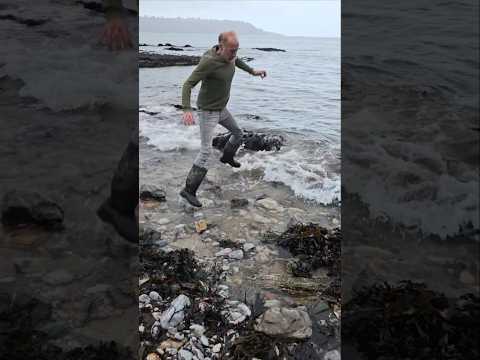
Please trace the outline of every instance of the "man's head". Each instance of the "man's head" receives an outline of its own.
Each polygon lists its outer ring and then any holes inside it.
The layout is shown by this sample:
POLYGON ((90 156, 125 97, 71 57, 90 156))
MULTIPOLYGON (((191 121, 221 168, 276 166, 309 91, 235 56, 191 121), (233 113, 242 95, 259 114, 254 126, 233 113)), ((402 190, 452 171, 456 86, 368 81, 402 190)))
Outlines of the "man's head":
POLYGON ((218 39, 219 47, 219 54, 224 57, 228 61, 233 61, 236 57, 237 52, 239 47, 238 37, 234 31, 229 31, 227 32, 223 32, 219 35, 218 39))

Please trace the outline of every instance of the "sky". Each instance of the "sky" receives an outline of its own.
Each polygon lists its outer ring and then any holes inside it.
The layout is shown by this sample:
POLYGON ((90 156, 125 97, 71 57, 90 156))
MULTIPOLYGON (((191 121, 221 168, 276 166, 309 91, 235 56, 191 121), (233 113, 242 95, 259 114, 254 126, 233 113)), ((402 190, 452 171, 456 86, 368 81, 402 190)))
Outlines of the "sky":
POLYGON ((248 22, 260 29, 291 36, 340 37, 341 7, 341 0, 235 0, 231 1, 221 0, 212 0, 208 1, 202 0, 140 0, 140 16, 199 18, 223 20, 235 20, 248 22))

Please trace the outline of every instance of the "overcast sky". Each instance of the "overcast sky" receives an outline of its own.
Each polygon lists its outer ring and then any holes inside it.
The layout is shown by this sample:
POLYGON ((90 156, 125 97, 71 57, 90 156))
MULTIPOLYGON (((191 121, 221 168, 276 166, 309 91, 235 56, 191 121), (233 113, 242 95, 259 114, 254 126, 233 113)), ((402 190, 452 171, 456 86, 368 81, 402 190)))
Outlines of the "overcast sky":
POLYGON ((340 37, 341 4, 340 0, 240 0, 232 1, 212 0, 208 1, 202 0, 140 0, 140 16, 172 17, 188 17, 209 19, 246 21, 261 29, 292 36, 309 36, 340 37))

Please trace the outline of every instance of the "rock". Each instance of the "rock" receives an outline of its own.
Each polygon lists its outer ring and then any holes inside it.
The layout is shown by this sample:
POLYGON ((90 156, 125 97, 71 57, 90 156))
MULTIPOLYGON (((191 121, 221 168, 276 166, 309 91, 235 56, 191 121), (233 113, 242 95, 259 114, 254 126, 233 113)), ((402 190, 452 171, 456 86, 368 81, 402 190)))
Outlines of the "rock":
POLYGON ((164 44, 160 43, 156 46, 164 46, 164 44))
POLYGON ((249 62, 254 60, 254 58, 250 57, 241 57, 241 59, 245 62, 249 62))
POLYGON ((149 296, 145 294, 141 294, 139 297, 139 301, 140 303, 149 304, 151 300, 149 296))
POLYGON ((200 220, 196 222, 195 223, 195 228, 197 232, 199 234, 207 230, 207 222, 204 220, 200 220))
POLYGON ((270 48, 266 47, 268 48, 252 48, 254 49, 262 51, 273 52, 286 52, 286 50, 275 48, 270 48))
POLYGON ((172 302, 169 308, 164 311, 161 315, 160 320, 160 324, 162 328, 167 330, 172 327, 175 327, 182 322, 184 318, 184 314, 183 310, 187 307, 191 305, 190 299, 182 294, 175 298, 172 302))
POLYGON ((246 253, 247 252, 254 249, 255 247, 255 245, 251 243, 246 243, 244 244, 243 245, 243 249, 246 253))
POLYGON ((215 344, 212 349, 212 352, 215 353, 219 353, 221 350, 222 346, 219 342, 218 344, 215 344))
POLYGON ((201 325, 196 324, 192 324, 189 329, 190 329, 195 336, 200 337, 205 333, 205 327, 201 325))
POLYGON ((195 356, 190 352, 184 349, 183 349, 178 352, 178 360, 193 360, 193 356, 195 356))
POLYGON ((247 317, 251 316, 251 311, 249 307, 245 304, 241 302, 237 301, 226 301, 227 309, 222 311, 222 314, 226 315, 227 318, 230 323, 235 325, 245 321, 247 317))
POLYGON ((341 356, 339 351, 337 350, 333 350, 326 352, 323 358, 325 360, 341 360, 341 356))
POLYGON ((248 199, 242 199, 238 198, 240 199, 232 199, 231 202, 231 208, 239 208, 248 206, 249 202, 248 199))
POLYGON ((162 299, 158 292, 154 291, 151 291, 149 294, 149 298, 153 301, 161 301, 162 299))
POLYGON ((171 46, 169 47, 173 46, 175 46, 169 43, 165 43, 164 46, 171 46))
POLYGON ((185 48, 192 48, 192 46, 188 44, 184 45, 185 48))
POLYGON ((181 48, 176 47, 173 46, 165 48, 165 50, 176 51, 183 51, 183 49, 181 48))
POLYGON ((264 307, 270 308, 271 307, 279 307, 281 306, 281 302, 279 300, 275 299, 268 299, 270 300, 265 300, 264 305, 264 307))
POLYGON ((204 347, 208 347, 209 345, 209 341, 207 337, 203 335, 200 337, 200 341, 204 347))
MULTIPOLYGON (((245 149, 255 151, 265 151, 280 150, 285 143, 285 139, 284 136, 259 133, 255 133, 247 130, 243 130, 242 141, 245 149)), ((223 133, 214 137, 212 141, 212 146, 220 150, 222 150, 229 139, 231 135, 230 133, 223 133)))
POLYGON ((170 349, 172 348, 177 350, 181 348, 184 344, 186 342, 182 341, 177 341, 170 339, 168 339, 164 341, 159 345, 159 348, 163 350, 170 349))
POLYGON ((303 310, 279 307, 273 307, 266 310, 256 321, 254 326, 255 330, 272 336, 283 336, 288 338, 303 339, 311 337, 312 333, 312 323, 307 312, 303 310))
POLYGON ((44 281, 49 284, 51 285, 55 285, 55 286, 68 284, 74 280, 74 276, 70 273, 67 271, 63 269, 59 269, 49 273, 44 277, 44 281))
POLYGON ((160 54, 141 52, 139 54, 139 68, 151 68, 173 66, 189 66, 196 65, 200 62, 200 57, 198 56, 174 55, 160 54))
POLYGON ((233 251, 228 254, 229 258, 239 260, 243 259, 244 255, 244 254, 242 250, 236 250, 234 251, 233 251))
POLYGON ((61 229, 64 218, 64 212, 62 208, 52 200, 36 192, 28 191, 13 190, 6 193, 2 202, 1 218, 4 225, 14 226, 24 224, 37 224, 53 230, 61 229))
POLYGON ((264 198, 266 199, 263 199, 256 201, 255 205, 263 209, 270 211, 278 211, 281 207, 275 200, 268 198, 264 198))
POLYGON ((298 216, 294 215, 289 220, 287 224, 287 229, 299 224, 303 223, 302 222, 298 216))
POLYGON ((166 201, 166 191, 154 185, 143 184, 140 189, 140 199, 143 200, 151 200, 162 201, 160 202, 166 201))
POLYGON ((151 353, 147 355, 146 360, 161 360, 160 356, 156 353, 151 353))
POLYGON ((461 282, 466 285, 473 285, 476 283, 475 278, 468 270, 464 270, 460 273, 459 278, 460 282, 461 282))
POLYGON ((215 254, 216 257, 227 256, 229 256, 230 253, 232 253, 232 249, 230 248, 225 248, 221 250, 215 254))

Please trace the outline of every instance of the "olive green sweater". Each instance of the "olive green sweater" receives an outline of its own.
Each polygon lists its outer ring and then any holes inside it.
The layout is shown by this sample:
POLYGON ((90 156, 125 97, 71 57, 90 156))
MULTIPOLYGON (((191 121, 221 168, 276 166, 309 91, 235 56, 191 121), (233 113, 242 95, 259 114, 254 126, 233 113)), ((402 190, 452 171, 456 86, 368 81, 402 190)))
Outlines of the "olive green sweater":
POLYGON ((216 53, 218 44, 203 54, 199 63, 190 76, 184 83, 182 91, 182 106, 185 111, 191 110, 191 90, 198 82, 202 81, 202 83, 197 102, 198 107, 203 110, 222 110, 227 105, 230 95, 230 89, 236 66, 253 75, 254 70, 239 58, 236 58, 234 63, 227 61, 216 53))

